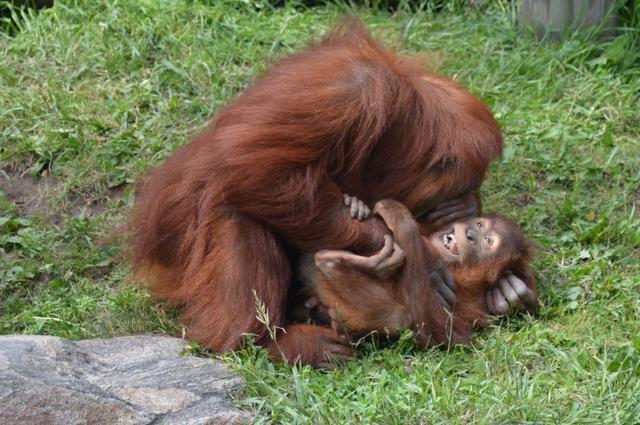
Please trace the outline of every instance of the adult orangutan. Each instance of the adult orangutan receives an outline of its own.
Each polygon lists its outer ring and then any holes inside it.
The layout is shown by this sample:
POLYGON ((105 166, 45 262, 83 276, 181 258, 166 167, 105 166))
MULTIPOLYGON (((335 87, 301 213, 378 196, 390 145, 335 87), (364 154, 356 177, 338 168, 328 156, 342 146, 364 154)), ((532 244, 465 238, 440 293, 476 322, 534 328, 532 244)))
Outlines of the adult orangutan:
MULTIPOLYGON (((348 192, 370 204, 381 198, 396 198, 425 223, 442 224, 478 214, 475 194, 490 163, 501 154, 503 143, 500 130, 486 106, 456 83, 425 71, 416 59, 400 56, 377 43, 359 23, 349 20, 317 44, 281 60, 225 108, 218 111, 208 127, 146 176, 138 186, 138 199, 131 225, 135 276, 145 282, 157 298, 183 306, 189 337, 216 351, 233 350, 241 345, 244 333, 255 333, 257 344, 272 345, 265 327, 256 318, 256 297, 267 307, 272 325, 284 326, 295 251, 315 252, 322 249, 346 249, 363 254, 378 251, 388 230, 379 220, 353 221, 343 206, 343 194, 348 192)), ((349 349, 332 329, 309 325, 288 325, 278 335, 278 347, 287 358, 317 358, 326 352, 344 353, 349 349)))
MULTIPOLYGON (((487 299, 488 289, 498 286, 514 303, 521 302, 520 307, 524 310, 534 310, 537 305, 536 283, 528 263, 532 254, 531 245, 518 225, 504 216, 486 215, 456 222, 426 237, 420 233, 418 223, 404 206, 392 200, 378 201, 374 209, 393 233, 393 238, 387 234, 383 250, 371 256, 363 256, 342 250, 324 250, 304 256, 300 263, 299 276, 302 282, 302 301, 314 295, 324 309, 324 317, 315 310, 315 323, 329 324, 337 331, 344 331, 357 338, 373 332, 395 338, 402 329, 413 328, 420 343, 468 342, 473 327, 486 324, 492 299, 487 299), (425 271, 427 262, 439 257, 458 283, 451 281, 437 288, 435 295, 425 271), (449 306, 452 315, 440 317, 441 323, 436 323, 429 309, 442 310, 433 302, 440 296, 440 304, 449 306), (399 270, 397 257, 406 256, 404 266, 399 270), (419 311, 412 310, 412 303, 422 307, 419 311)), ((360 201, 360 217, 365 218, 370 212, 360 201)), ((307 307, 294 306, 294 313, 308 312, 307 307)), ((328 368, 332 364, 326 360, 316 365, 328 368)))

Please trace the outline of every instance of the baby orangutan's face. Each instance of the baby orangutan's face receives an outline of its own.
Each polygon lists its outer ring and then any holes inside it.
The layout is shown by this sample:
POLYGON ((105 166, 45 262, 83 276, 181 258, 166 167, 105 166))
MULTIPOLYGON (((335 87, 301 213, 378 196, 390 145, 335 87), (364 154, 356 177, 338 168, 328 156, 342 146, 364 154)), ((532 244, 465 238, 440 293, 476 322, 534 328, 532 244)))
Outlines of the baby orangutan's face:
POLYGON ((506 227, 499 218, 476 217, 465 221, 456 222, 449 227, 430 236, 429 240, 447 264, 452 264, 468 266, 479 262, 492 259, 496 257, 506 237, 506 227))

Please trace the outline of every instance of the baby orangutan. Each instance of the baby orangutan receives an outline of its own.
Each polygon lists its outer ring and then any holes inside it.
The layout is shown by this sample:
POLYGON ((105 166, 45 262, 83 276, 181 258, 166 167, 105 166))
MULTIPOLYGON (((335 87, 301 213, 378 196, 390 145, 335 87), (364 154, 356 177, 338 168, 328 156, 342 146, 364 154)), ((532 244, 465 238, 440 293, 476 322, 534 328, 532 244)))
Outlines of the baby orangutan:
MULTIPOLYGON (((485 215, 455 223, 446 228, 426 236, 421 235, 420 226, 406 208, 396 201, 384 200, 375 204, 374 211, 394 234, 385 236, 385 244, 381 251, 368 257, 341 250, 323 250, 302 259, 300 276, 304 283, 305 299, 314 296, 326 309, 325 317, 312 315, 311 320, 328 323, 335 329, 357 338, 374 331, 390 337, 397 336, 400 330, 410 328, 417 332, 421 346, 443 342, 442 337, 432 338, 434 333, 441 332, 443 325, 449 329, 445 341, 457 343, 468 342, 473 328, 487 323, 493 300, 490 288, 502 284, 501 292, 512 302, 517 302, 521 310, 533 310, 537 305, 536 283, 528 263, 531 257, 531 246, 519 226, 508 218, 498 215, 485 215), (433 270, 433 265, 418 263, 438 256, 454 279, 447 282, 416 278, 416 271, 405 274, 404 269, 433 270), (453 313, 445 316, 448 323, 424 323, 426 318, 434 322, 434 315, 417 318, 410 313, 422 302, 425 309, 440 308, 427 300, 420 300, 427 296, 434 297, 453 313), (421 327, 427 327, 425 338, 420 338, 421 327)), ((352 209, 352 216, 361 219, 369 214, 368 209, 356 200, 345 198, 352 209)))

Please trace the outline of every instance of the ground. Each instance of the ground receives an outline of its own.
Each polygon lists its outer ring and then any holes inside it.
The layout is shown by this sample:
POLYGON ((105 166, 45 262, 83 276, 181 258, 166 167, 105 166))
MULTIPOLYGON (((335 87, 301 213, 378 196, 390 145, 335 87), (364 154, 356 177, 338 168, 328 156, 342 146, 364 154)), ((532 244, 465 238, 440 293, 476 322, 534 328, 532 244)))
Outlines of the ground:
MULTIPOLYGON (((506 154, 492 169, 483 189, 485 208, 514 216, 539 246, 535 266, 541 290, 542 307, 536 316, 520 316, 498 321, 477 336, 470 347, 415 352, 409 337, 386 348, 364 346, 360 358, 331 373, 272 364, 261 350, 250 348, 223 358, 249 382, 239 406, 257 413, 261 423, 633 423, 640 415, 640 80, 637 28, 616 39, 595 40, 590 33, 573 34, 560 44, 538 43, 530 33, 517 31, 513 2, 492 0, 456 10, 402 9, 393 14, 382 8, 359 7, 356 11, 378 36, 411 52, 426 51, 432 69, 459 80, 490 105, 505 132, 506 154)), ((150 300, 145 291, 128 284, 128 266, 119 230, 131 211, 134 181, 177 148, 272 61, 322 34, 349 7, 330 5, 308 8, 297 3, 275 8, 261 1, 58 1, 54 9, 18 16, 0 28, 0 333, 36 333, 77 339, 147 332, 181 335, 176 312, 150 300)))

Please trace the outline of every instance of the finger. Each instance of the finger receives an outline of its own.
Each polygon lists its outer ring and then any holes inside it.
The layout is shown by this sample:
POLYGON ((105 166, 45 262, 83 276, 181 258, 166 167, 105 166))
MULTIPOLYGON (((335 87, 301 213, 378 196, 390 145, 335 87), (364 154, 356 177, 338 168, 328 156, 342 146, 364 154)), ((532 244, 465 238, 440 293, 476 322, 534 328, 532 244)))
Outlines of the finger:
POLYGON ((405 254, 402 248, 395 241, 393 244, 393 252, 389 260, 392 264, 392 265, 395 264, 397 266, 401 266, 404 262, 405 258, 405 254))
POLYGON ((524 282, 515 275, 512 274, 507 277, 510 285, 516 293, 520 300, 522 300, 525 304, 530 305, 535 305, 535 300, 532 292, 525 282, 524 282))
POLYGON ((464 217, 466 217, 466 213, 461 211, 455 214, 444 216, 440 218, 435 220, 427 221, 427 223, 431 223, 432 226, 439 229, 445 227, 445 226, 460 220, 464 217))
POLYGON ((305 301, 304 306, 308 309, 312 309, 318 305, 319 303, 319 301, 317 297, 316 296, 312 296, 305 301))
POLYGON ((353 358, 353 355, 333 355, 333 357, 332 359, 338 366, 342 365, 347 362, 353 358))
POLYGON ((436 291, 436 292, 441 294, 442 296, 442 292, 438 289, 441 287, 446 287, 446 284, 445 284, 441 274, 436 270, 434 270, 429 274, 429 278, 431 282, 432 286, 436 291))
POLYGON ((394 243, 393 238, 391 235, 384 235, 384 244, 381 250, 377 254, 372 257, 374 257, 380 262, 391 255, 393 251, 394 247, 394 243))
POLYGON ((443 227, 448 224, 464 220, 473 216, 473 214, 471 214, 466 210, 460 210, 455 213, 445 216, 433 221, 433 226, 438 227, 438 228, 443 227))
POLYGON ((394 252, 391 257, 388 258, 379 263, 375 268, 374 273, 379 279, 385 279, 394 273, 404 264, 405 256, 402 251, 394 252))
POLYGON ((506 314, 508 310, 508 304, 502 293, 498 288, 494 288, 493 295, 493 299, 496 313, 499 314, 506 314))
POLYGON ((327 364, 332 365, 329 367, 334 367, 341 364, 346 362, 352 358, 354 353, 349 349, 348 353, 336 352, 328 351, 333 349, 333 346, 330 346, 327 351, 324 351, 323 355, 324 361, 322 361, 318 364, 327 364))
POLYGON ((445 284, 444 283, 436 287, 437 294, 438 292, 447 302, 450 306, 451 306, 455 305, 456 299, 455 293, 445 284))
POLYGON ((440 284, 444 285, 441 274, 439 273, 437 269, 435 269, 429 273, 429 278, 432 284, 435 285, 440 285, 440 284))
POLYGON ((360 211, 362 214, 362 220, 364 220, 368 218, 370 216, 371 212, 370 208, 365 204, 363 202, 363 206, 361 211, 360 211))
POLYGON ((335 370, 336 366, 337 367, 342 365, 351 359, 354 356, 350 356, 338 355, 330 354, 328 360, 325 362, 330 363, 332 363, 335 370))
POLYGON ((474 216, 469 211, 465 209, 450 215, 444 216, 436 220, 430 221, 429 220, 426 222, 432 222, 434 227, 438 228, 443 227, 448 224, 468 218, 474 216))
POLYGON ((429 213, 430 218, 434 220, 448 214, 451 214, 457 211, 466 209, 471 206, 475 208, 476 204, 475 199, 470 199, 467 197, 461 197, 439 204, 434 210, 429 213))
POLYGON ((352 357, 353 353, 352 349, 349 346, 341 344, 333 344, 329 346, 330 351, 333 356, 345 357, 348 358, 352 357))
POLYGON ((447 309, 451 309, 451 307, 438 291, 435 292, 435 297, 438 303, 447 309))
POLYGON ((464 203, 465 201, 465 197, 463 196, 459 196, 461 197, 454 198, 441 203, 436 206, 437 210, 438 210, 452 206, 457 204, 464 203))
POLYGON ((374 205, 373 212, 379 216, 384 219, 385 212, 387 204, 388 204, 386 200, 379 200, 381 201, 377 201, 374 205))
POLYGON ((465 209, 466 205, 460 203, 456 203, 456 204, 449 206, 445 208, 439 208, 432 212, 427 215, 427 220, 432 221, 439 219, 444 216, 450 215, 457 212, 465 209))
POLYGON ((532 276, 533 271, 531 269, 527 268, 526 268, 522 270, 517 273, 522 276, 526 279, 529 280, 533 278, 533 274, 532 276))
POLYGON ((511 306, 517 304, 519 298, 518 295, 514 289, 506 278, 499 279, 498 285, 503 295, 511 306))
POLYGON ((339 345, 346 345, 346 341, 345 336, 339 333, 335 332, 329 332, 319 339, 325 345, 330 345, 334 344, 339 345))
POLYGON ((458 286, 453 276, 440 260, 437 267, 439 269, 441 274, 444 279, 445 283, 450 289, 451 291, 455 292, 458 290, 458 286))
POLYGON ((327 371, 331 371, 337 368, 337 365, 329 361, 323 361, 318 363, 317 364, 317 368, 323 370, 327 371))
POLYGON ((404 251, 403 251, 398 244, 394 242, 392 247, 393 251, 392 251, 391 255, 386 258, 378 264, 377 268, 379 271, 383 271, 387 269, 395 270, 403 264, 405 257, 404 251))
POLYGON ((365 213, 364 217, 365 219, 370 217, 371 213, 371 209, 367 206, 365 204, 365 213))
POLYGON ((356 218, 358 213, 358 203, 357 198, 353 197, 352 198, 350 205, 350 215, 352 218, 356 218))
POLYGON ((495 305, 493 299, 493 293, 492 289, 488 289, 485 294, 487 308, 488 312, 492 315, 496 315, 497 313, 495 307, 495 305))
POLYGON ((351 204, 351 199, 350 195, 346 194, 343 194, 343 201, 345 206, 350 206, 351 204))
POLYGON ((365 217, 365 205, 363 201, 358 201, 358 215, 357 217, 359 221, 362 221, 365 217))
MULTIPOLYGON (((379 255, 379 253, 371 256, 361 256, 348 251, 333 251, 325 250, 315 255, 316 265, 320 268, 338 269, 340 266, 349 265, 367 266, 370 262, 372 257, 379 255)), ((390 246, 392 247, 392 242, 389 242, 390 246)), ((389 235, 392 241, 392 237, 389 235)))

